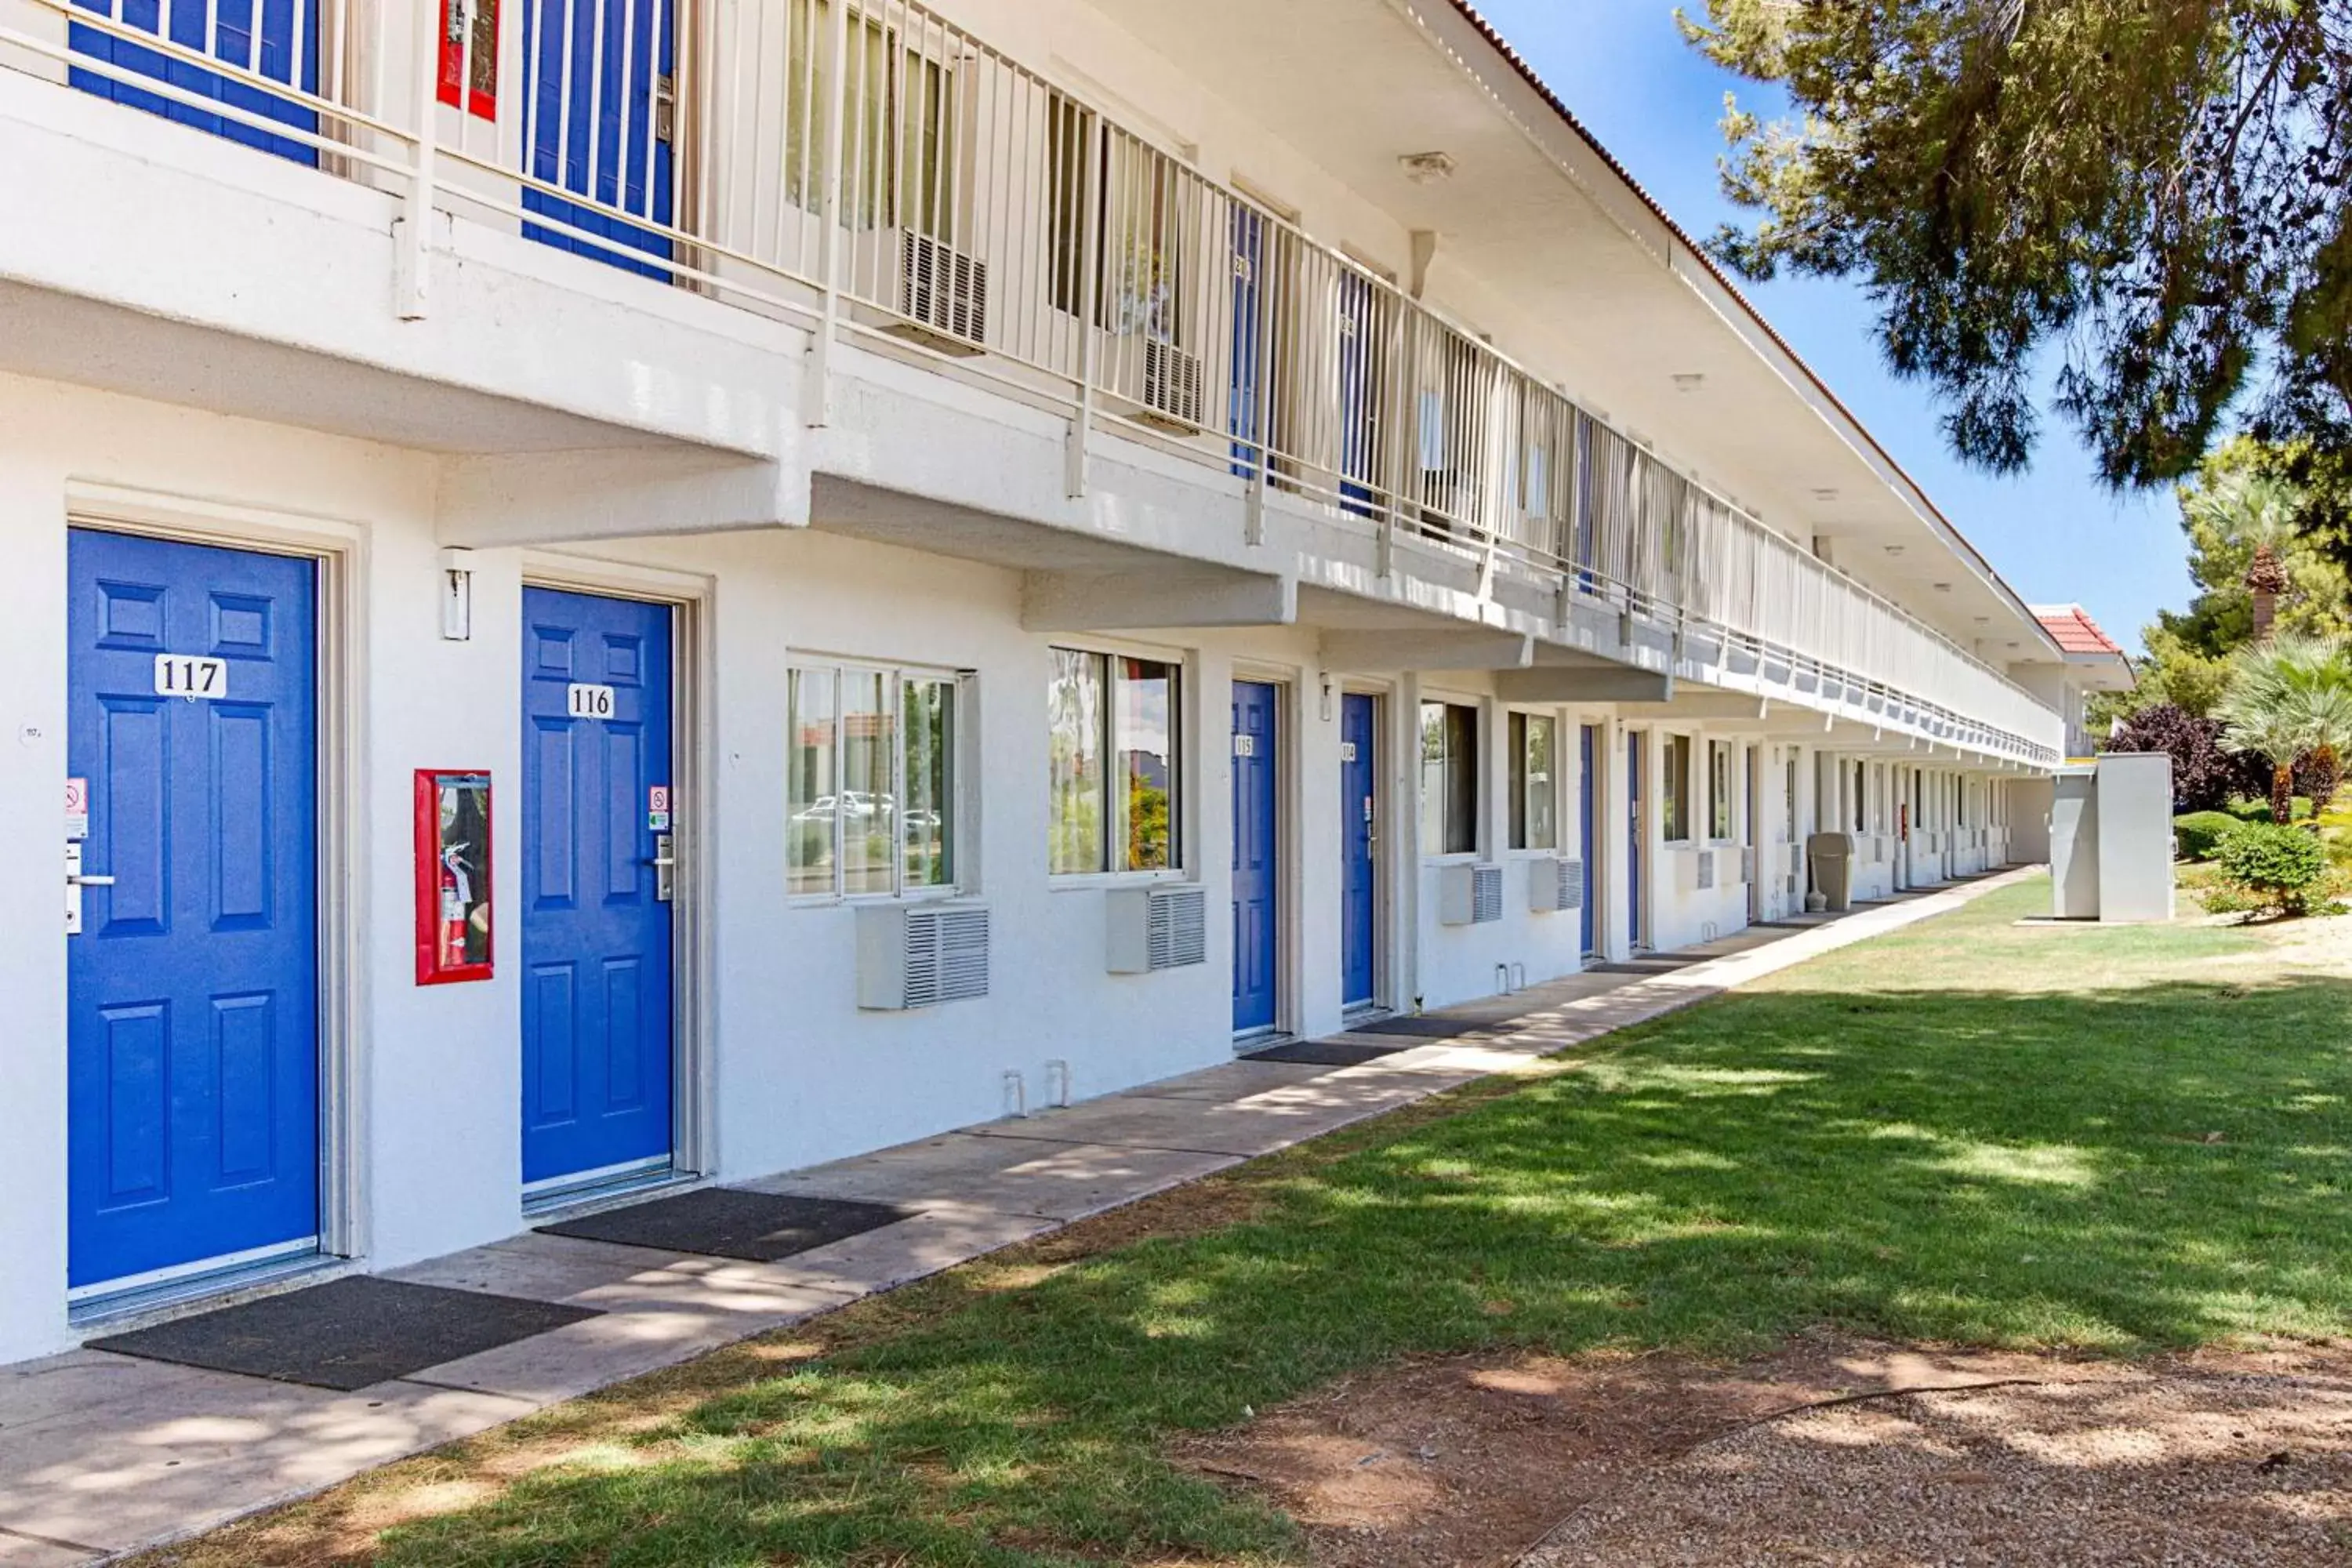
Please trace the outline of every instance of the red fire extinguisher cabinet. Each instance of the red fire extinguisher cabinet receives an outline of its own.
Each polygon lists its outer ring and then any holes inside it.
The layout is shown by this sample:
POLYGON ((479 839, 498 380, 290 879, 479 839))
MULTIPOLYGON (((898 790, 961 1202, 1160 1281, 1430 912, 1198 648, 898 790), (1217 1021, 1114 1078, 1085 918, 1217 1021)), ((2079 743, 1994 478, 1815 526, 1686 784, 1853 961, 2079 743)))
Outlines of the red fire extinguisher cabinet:
POLYGON ((415 866, 416 984, 429 985, 488 979, 494 973, 491 778, 488 771, 420 769, 415 773, 415 866))

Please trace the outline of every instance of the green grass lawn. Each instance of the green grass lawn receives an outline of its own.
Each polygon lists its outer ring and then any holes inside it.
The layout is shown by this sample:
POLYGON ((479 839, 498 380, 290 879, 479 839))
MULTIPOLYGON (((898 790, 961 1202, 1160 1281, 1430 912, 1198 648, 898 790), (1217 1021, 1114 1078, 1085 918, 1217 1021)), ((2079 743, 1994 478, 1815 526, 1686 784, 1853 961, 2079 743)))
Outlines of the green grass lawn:
MULTIPOLYGON (((2238 1337, 2352 1333, 2352 1247, 2344 1217, 2352 1137, 2352 979, 2282 973, 2257 934, 2220 929, 2018 928, 2048 896, 2039 881, 1599 1044, 1535 1081, 1479 1088, 1237 1173, 1263 1201, 1250 1221, 1054 1265, 1052 1247, 982 1264, 856 1308, 784 1342, 744 1349, 356 1484, 378 1498, 434 1488, 453 1507, 391 1529, 366 1550, 396 1565, 1034 1564, 1197 1557, 1288 1560, 1297 1542, 1286 1519, 1163 1461, 1172 1434, 1233 1423, 1347 1372, 1410 1352, 1663 1346, 1732 1355, 1814 1325, 1895 1339, 2087 1348, 2123 1354, 2238 1337), (498 1462, 534 1441, 551 1463, 498 1462)), ((255 1563, 278 1525, 222 1544, 255 1563)))

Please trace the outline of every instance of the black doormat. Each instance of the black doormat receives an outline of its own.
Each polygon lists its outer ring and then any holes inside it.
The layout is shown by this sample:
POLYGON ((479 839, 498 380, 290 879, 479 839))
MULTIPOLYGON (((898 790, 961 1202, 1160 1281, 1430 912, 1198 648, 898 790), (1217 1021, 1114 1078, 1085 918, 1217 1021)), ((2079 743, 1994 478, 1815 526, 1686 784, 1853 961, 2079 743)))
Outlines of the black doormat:
POLYGON ((595 1310, 512 1297, 354 1275, 327 1283, 87 1342, 90 1349, 350 1393, 600 1315, 595 1310))
POLYGON ((659 1250, 772 1262, 915 1216, 920 1210, 883 1204, 774 1194, 722 1187, 709 1187, 537 1227, 544 1233, 659 1250))
POLYGON ((1341 1067, 1361 1065, 1403 1049, 1402 1046, 1382 1046, 1335 1040, 1292 1042, 1245 1055, 1244 1060, 1341 1067))
POLYGON ((1349 1031, 1356 1034, 1403 1036, 1432 1039, 1451 1038, 1476 1032, 1508 1033, 1519 1026, 1516 1021, 1423 1016, 1393 1017, 1360 1026, 1349 1031))

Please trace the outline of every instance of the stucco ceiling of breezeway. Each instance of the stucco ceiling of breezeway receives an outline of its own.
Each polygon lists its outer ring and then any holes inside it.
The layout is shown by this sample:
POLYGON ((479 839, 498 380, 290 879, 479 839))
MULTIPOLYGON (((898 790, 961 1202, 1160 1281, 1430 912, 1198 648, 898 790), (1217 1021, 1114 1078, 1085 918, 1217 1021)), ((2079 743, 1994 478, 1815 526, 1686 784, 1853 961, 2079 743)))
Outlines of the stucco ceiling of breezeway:
POLYGON ((52 290, 0 280, 0 374, 15 374, 425 451, 457 454, 545 452, 668 446, 662 436, 483 392, 52 290))
MULTIPOLYGON (((1831 536, 1839 565, 1969 647, 1986 641, 1996 662, 2057 657, 2020 600, 1857 423, 1580 127, 1573 126, 1454 0, 1200 0, 1178 8, 1150 0, 1096 0, 1101 9, 1183 71, 1220 84, 1223 96, 1403 226, 1439 235, 1427 297, 1527 364, 1795 540, 1831 536), (1453 160, 1449 176, 1416 183, 1399 163, 1402 155, 1433 150, 1453 160)), ((1317 233, 1326 242, 1349 244, 1347 233, 1317 233)))

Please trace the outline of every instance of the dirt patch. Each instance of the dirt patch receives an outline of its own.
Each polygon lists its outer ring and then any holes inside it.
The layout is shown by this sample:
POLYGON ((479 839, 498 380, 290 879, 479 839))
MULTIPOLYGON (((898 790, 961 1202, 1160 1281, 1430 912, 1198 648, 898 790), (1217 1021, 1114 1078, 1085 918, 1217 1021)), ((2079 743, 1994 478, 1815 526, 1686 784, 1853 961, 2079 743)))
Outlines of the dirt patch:
POLYGON ((1198 1471, 1263 1490, 1307 1528, 1314 1561, 1329 1568, 1565 1568, 1575 1565, 1983 1563, 2345 1564, 2352 1554, 2352 1351, 2326 1348, 2265 1356, 2209 1355, 2137 1366, 2018 1354, 1953 1352, 1810 1338, 1736 1367, 1667 1355, 1492 1356, 1418 1360, 1352 1377, 1234 1430, 1188 1441, 1177 1458, 1198 1471))

